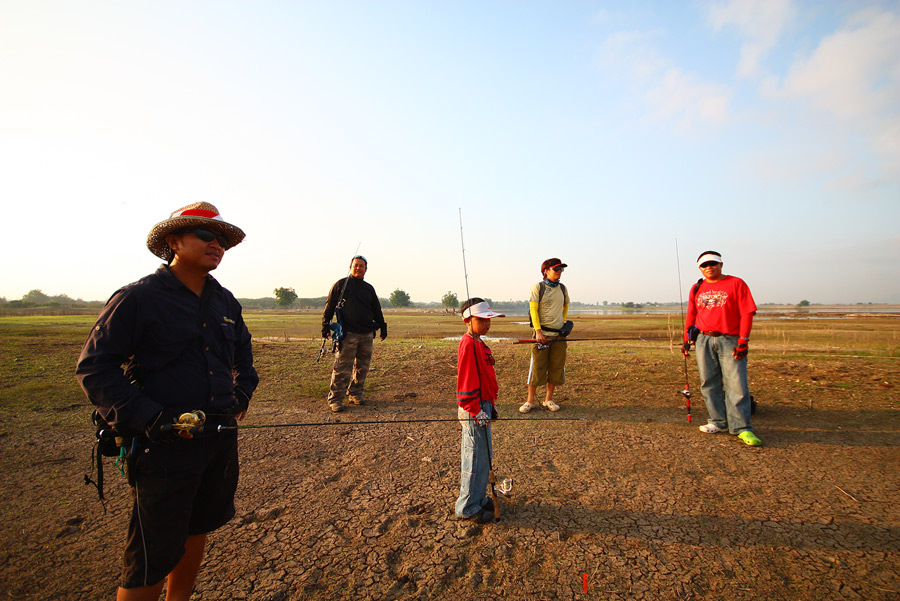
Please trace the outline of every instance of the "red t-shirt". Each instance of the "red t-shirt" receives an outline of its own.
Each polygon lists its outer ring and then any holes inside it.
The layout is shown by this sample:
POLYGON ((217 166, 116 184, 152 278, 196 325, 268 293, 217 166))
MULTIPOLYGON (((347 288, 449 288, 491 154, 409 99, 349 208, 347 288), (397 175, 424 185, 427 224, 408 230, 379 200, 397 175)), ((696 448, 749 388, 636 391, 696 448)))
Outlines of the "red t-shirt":
POLYGON ((704 280, 700 285, 698 292, 693 296, 693 303, 689 303, 686 323, 688 327, 692 324, 702 331, 716 331, 730 335, 740 335, 741 315, 755 314, 757 308, 747 284, 738 277, 727 275, 714 284, 704 280))
POLYGON ((458 353, 458 364, 457 397, 458 405, 474 416, 481 410, 480 401, 490 401, 492 405, 498 396, 499 388, 494 369, 494 360, 490 350, 485 343, 467 333, 461 337, 458 353))

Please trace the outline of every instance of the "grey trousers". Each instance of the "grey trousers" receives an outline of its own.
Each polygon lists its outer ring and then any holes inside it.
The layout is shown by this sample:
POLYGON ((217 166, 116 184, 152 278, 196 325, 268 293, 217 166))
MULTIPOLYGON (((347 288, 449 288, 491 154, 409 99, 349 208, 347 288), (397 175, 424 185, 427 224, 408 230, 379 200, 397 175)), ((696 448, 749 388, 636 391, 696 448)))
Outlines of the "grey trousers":
POLYGON ((340 348, 334 362, 330 388, 327 400, 329 404, 342 404, 345 397, 349 395, 358 399, 363 399, 364 384, 370 367, 374 348, 374 333, 358 334, 347 332, 340 344, 340 348))

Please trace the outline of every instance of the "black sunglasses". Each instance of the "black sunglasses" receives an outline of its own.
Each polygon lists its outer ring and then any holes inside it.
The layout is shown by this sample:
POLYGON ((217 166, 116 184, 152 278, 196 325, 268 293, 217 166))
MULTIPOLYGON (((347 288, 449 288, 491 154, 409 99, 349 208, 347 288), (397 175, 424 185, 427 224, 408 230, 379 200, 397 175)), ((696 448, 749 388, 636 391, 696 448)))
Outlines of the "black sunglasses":
POLYGON ((180 230, 180 233, 192 233, 204 242, 212 242, 214 239, 218 241, 221 246, 225 249, 229 248, 228 240, 225 236, 218 234, 206 229, 200 228, 188 229, 180 230))
POLYGON ((563 272, 565 268, 561 267, 553 267, 552 270, 556 272, 563 272))
POLYGON ((719 265, 719 263, 710 261, 711 262, 706 262, 700 265, 701 268, 706 268, 714 266, 719 265))

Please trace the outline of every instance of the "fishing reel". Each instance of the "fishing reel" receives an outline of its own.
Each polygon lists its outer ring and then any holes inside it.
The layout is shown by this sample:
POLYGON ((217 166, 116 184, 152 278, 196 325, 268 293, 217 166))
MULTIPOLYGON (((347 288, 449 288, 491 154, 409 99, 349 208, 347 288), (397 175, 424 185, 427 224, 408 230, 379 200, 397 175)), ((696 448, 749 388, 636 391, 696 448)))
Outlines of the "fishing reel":
POLYGON ((680 391, 680 395, 681 393, 685 398, 690 399, 692 396, 691 390, 688 388, 683 389, 685 390, 680 391))
POLYGON ((326 339, 323 338, 322 345, 316 356, 315 362, 318 363, 327 353, 328 352, 326 348, 326 339))
POLYGON ((513 478, 503 478, 499 483, 496 488, 503 496, 508 497, 510 496, 513 490, 513 478))
POLYGON ((203 411, 195 410, 196 411, 182 413, 174 423, 161 425, 160 431, 165 432, 174 431, 177 436, 187 439, 192 438, 193 433, 202 431, 206 420, 206 415, 203 411))
POLYGON ((172 428, 180 433, 195 431, 206 422, 206 414, 200 410, 194 410, 196 411, 182 413, 177 420, 172 426, 172 428))

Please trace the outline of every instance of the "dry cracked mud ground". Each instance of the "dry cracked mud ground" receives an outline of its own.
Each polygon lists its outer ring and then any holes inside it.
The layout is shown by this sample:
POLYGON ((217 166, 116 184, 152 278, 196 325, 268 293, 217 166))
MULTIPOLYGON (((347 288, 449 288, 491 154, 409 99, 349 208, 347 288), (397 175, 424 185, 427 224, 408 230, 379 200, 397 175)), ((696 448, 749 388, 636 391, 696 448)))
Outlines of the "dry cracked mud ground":
MULTIPOLYGON (((459 428, 454 422, 353 425, 354 420, 453 418, 454 348, 400 343, 377 348, 369 404, 332 417, 319 394, 296 393, 286 382, 296 380, 287 367, 294 364, 310 382, 327 379, 328 365, 309 366, 313 343, 259 345, 256 352, 264 379, 246 424, 340 420, 341 424, 277 429, 248 429, 241 432, 241 478, 235 520, 212 535, 193 599, 201 600, 400 599, 637 599, 900 600, 900 422, 897 361, 847 357, 786 361, 780 357, 757 355, 751 364, 752 387, 761 404, 753 424, 766 445, 750 449, 728 435, 704 435, 696 427, 706 421, 701 399, 694 399, 693 424, 687 424, 680 398, 679 360, 664 348, 613 348, 596 364, 574 350, 559 415, 539 412, 533 416, 582 418, 586 421, 506 421, 494 427, 495 472, 515 480, 511 497, 502 500, 502 521, 479 526, 452 517, 459 476, 459 428)), ((113 599, 129 505, 128 485, 107 468, 107 513, 81 479, 87 468, 91 429, 84 424, 87 406, 79 399, 47 429, 17 428, 10 415, 3 418, 0 484, 2 509, 0 579, 5 599, 113 599)), ((512 418, 522 395, 523 349, 495 346, 502 388, 501 415, 512 418)))

